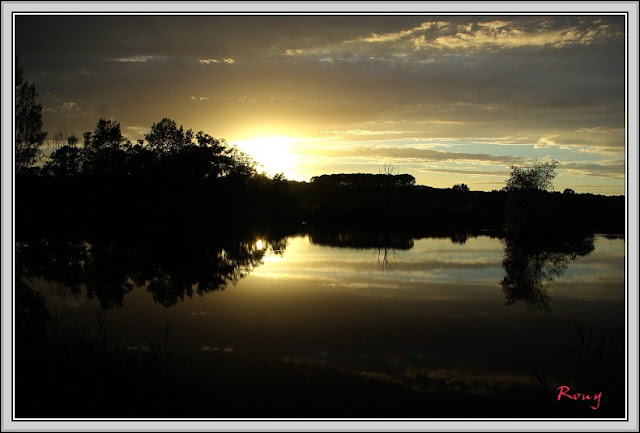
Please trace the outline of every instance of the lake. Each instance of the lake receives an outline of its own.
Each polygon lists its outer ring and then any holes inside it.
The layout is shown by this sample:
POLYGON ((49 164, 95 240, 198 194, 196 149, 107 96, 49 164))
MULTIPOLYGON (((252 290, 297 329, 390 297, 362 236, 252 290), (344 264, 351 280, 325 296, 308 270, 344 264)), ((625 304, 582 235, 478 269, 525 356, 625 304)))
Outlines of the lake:
MULTIPOLYGON (((486 233, 427 236, 306 230, 294 235, 271 236, 247 234, 241 239, 202 240, 196 248, 188 241, 41 240, 19 243, 16 261, 24 266, 25 300, 45 296, 47 338, 25 332, 41 348, 25 350, 25 365, 39 365, 17 380, 19 415, 22 397, 24 416, 171 417, 207 418, 298 417, 397 418, 536 417, 624 417, 625 403, 625 240, 617 236, 591 235, 522 241, 486 233), (570 387, 569 397, 580 392, 591 399, 558 397, 558 386, 570 387), (43 380, 55 387, 54 396, 42 390, 43 380)), ((23 308, 33 316, 35 308, 23 308)))

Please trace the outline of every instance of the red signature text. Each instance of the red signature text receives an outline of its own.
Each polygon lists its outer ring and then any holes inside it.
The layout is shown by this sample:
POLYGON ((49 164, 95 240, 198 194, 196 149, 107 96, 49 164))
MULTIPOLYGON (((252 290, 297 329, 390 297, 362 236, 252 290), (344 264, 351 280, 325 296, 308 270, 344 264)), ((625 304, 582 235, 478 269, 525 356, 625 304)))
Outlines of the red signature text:
POLYGON ((591 400, 595 403, 596 401, 598 403, 594 406, 590 406, 591 410, 595 410, 599 408, 602 395, 602 392, 592 395, 580 393, 569 393, 571 387, 563 385, 557 388, 558 394, 557 401, 560 401, 562 397, 565 397, 572 400, 579 400, 583 401, 587 400, 591 400))

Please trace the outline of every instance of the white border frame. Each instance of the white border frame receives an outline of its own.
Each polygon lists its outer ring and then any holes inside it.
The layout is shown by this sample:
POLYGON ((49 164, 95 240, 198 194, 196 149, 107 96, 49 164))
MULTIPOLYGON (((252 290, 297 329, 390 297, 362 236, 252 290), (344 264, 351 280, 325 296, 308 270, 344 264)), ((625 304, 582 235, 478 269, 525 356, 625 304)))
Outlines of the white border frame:
POLYGON ((167 431, 180 430, 311 430, 404 430, 411 431, 428 429, 466 431, 561 430, 588 431, 638 431, 638 290, 638 209, 638 2, 633 1, 591 2, 490 2, 305 2, 183 2, 177 3, 125 2, 2 2, 2 144, 1 148, 2 214, 2 316, 2 431, 37 431, 138 430, 167 431), (51 421, 15 420, 13 416, 12 338, 13 262, 13 207, 14 203, 13 150, 13 72, 14 68, 13 20, 15 14, 73 14, 77 13, 127 15, 169 14, 173 15, 220 14, 249 14, 260 15, 279 14, 392 15, 421 15, 425 14, 460 15, 538 14, 542 15, 627 13, 627 117, 626 216, 627 230, 626 234, 627 334, 627 385, 627 421, 568 419, 557 420, 475 419, 454 420, 382 419, 308 420, 303 419, 247 420, 132 419, 107 421, 86 419, 51 421))

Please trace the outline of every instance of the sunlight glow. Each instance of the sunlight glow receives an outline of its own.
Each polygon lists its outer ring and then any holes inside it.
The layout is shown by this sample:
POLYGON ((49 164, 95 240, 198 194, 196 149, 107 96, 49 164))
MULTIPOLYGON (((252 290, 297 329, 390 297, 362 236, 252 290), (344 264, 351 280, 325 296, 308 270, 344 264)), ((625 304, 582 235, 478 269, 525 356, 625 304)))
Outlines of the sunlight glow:
POLYGON ((236 143, 239 149, 250 155, 259 165, 258 170, 266 172, 269 176, 279 173, 284 173, 287 178, 298 162, 297 157, 293 152, 293 148, 292 144, 297 140, 295 138, 282 136, 261 136, 237 141, 236 143))

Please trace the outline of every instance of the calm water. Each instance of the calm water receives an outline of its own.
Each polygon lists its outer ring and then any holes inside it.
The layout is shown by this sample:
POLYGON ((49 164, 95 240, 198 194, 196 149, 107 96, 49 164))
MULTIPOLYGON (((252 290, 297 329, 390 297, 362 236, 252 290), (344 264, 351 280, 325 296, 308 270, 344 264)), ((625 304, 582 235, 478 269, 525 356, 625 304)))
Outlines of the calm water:
MULTIPOLYGON (((257 237, 241 242, 242 258, 225 246, 204 255, 204 262, 215 263, 216 275, 211 277, 212 268, 194 266, 192 272, 179 275, 161 261, 146 264, 147 272, 121 267, 133 259, 119 259, 114 254, 101 261, 111 267, 97 270, 101 250, 89 243, 76 243, 77 261, 69 260, 69 271, 56 281, 52 274, 31 272, 29 286, 46 296, 46 308, 55 318, 85 329, 95 328, 97 315, 106 307, 110 335, 126 347, 148 350, 148 339, 160 338, 160 331, 169 321, 174 329, 168 344, 170 352, 195 365, 206 365, 208 357, 252 360, 257 363, 281 362, 285 365, 311 365, 428 394, 455 392, 488 398, 513 389, 537 394, 546 384, 552 390, 563 384, 574 387, 587 386, 592 373, 599 378, 623 377, 625 313, 625 240, 596 235, 579 245, 517 252, 502 239, 486 236, 418 239, 385 237, 374 239, 336 235, 300 235, 275 241, 257 237), (606 341, 606 357, 596 357, 598 341, 606 341), (111 285, 120 294, 115 301, 104 300, 111 285)), ((181 269, 201 259, 181 256, 181 269)), ((623 390, 615 389, 617 400, 623 399, 623 390)))

